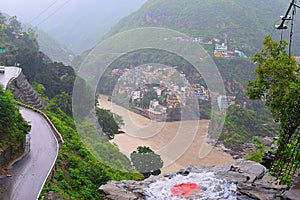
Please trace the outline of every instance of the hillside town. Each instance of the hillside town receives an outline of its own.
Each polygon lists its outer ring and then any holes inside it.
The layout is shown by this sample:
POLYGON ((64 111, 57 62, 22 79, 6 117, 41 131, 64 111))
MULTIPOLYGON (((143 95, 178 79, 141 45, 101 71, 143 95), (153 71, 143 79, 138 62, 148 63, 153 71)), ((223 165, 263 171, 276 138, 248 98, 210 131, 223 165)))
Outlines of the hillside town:
MULTIPOLYGON (((216 38, 209 39, 205 39, 198 37, 192 38, 174 37, 170 39, 170 40, 177 41, 186 42, 190 42, 204 44, 211 45, 215 45, 214 49, 213 54, 215 57, 226 57, 230 58, 231 57, 235 57, 248 58, 243 51, 242 51, 238 49, 230 49, 228 48, 227 35, 223 40, 216 38)), ((165 40, 169 40, 169 39, 170 38, 165 38, 165 40)))
MULTIPOLYGON (((198 83, 190 84, 184 73, 179 73, 175 67, 160 65, 156 66, 150 65, 143 65, 132 69, 113 69, 110 75, 116 75, 120 77, 114 91, 114 96, 122 95, 129 99, 130 108, 137 113, 145 116, 153 120, 163 120, 171 118, 173 120, 180 120, 180 114, 181 109, 191 106, 192 99, 195 98, 198 106, 198 101, 210 101, 210 90, 205 86, 198 83), (173 112, 173 116, 171 116, 173 112)), ((216 98, 220 111, 226 110, 230 104, 234 104, 234 98, 220 95, 216 98)))

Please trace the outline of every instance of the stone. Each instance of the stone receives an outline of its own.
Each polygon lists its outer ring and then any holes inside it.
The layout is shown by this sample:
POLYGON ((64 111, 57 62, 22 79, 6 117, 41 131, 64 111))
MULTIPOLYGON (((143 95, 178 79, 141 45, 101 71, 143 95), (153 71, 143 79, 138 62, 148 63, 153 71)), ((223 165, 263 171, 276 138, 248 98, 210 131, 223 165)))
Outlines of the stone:
POLYGON ((177 175, 175 174, 177 173, 174 173, 170 174, 164 174, 163 176, 171 179, 172 178, 177 175))
MULTIPOLYGON (((127 189, 126 182, 118 184, 115 183, 117 182, 109 182, 108 184, 104 185, 99 188, 100 195, 104 198, 101 199, 106 200, 113 200, 117 199, 122 200, 137 200, 141 199, 133 192, 127 189)), ((130 185, 130 182, 127 183, 130 185)), ((131 186, 133 186, 132 184, 131 186)))
POLYGON ((185 168, 187 169, 182 169, 177 173, 183 176, 188 176, 191 171, 191 169, 189 168, 185 168))
MULTIPOLYGON (((176 173, 169 174, 162 176, 152 176, 149 178, 139 182, 135 181, 130 181, 110 182, 100 187, 99 190, 100 194, 103 199, 110 200, 114 199, 127 200, 154 199, 149 196, 152 192, 149 194, 149 190, 154 184, 158 191, 164 191, 164 195, 170 191, 166 189, 166 184, 173 180, 184 180, 187 182, 195 180, 195 175, 199 174, 203 179, 200 181, 207 181, 214 180, 221 184, 226 183, 224 184, 234 185, 233 190, 231 189, 229 193, 235 192, 238 200, 253 200, 257 199, 266 200, 282 199, 282 193, 286 191, 287 187, 283 185, 278 185, 276 179, 269 174, 264 166, 258 163, 252 161, 238 160, 236 164, 232 165, 214 166, 191 166, 181 170, 176 173)), ((203 191, 207 192, 211 187, 203 185, 203 191)), ((216 186, 214 191, 218 193, 219 188, 222 192, 221 186, 216 186)), ((297 177, 295 183, 299 183, 297 177)), ((289 193, 285 193, 288 195, 296 195, 289 193)), ((291 197, 287 196, 287 199, 291 197)))

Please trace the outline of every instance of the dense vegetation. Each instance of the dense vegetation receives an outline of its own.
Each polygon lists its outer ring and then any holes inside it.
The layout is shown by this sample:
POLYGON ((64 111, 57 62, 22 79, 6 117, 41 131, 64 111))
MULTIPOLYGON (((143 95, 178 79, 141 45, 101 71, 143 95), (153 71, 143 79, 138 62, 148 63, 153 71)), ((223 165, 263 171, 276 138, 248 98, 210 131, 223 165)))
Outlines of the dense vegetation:
POLYGON ((36 30, 37 32, 37 38, 40 48, 41 51, 43 52, 53 60, 53 61, 60 62, 64 63, 66 65, 70 65, 75 56, 74 53, 55 39, 50 36, 46 33, 41 30, 36 30))
MULTIPOLYGON (((106 36, 107 37, 131 28, 150 27, 162 27, 174 29, 187 34, 192 37, 199 37, 207 41, 213 40, 213 37, 219 39, 223 42, 227 41, 229 50, 237 49, 241 50, 248 55, 252 55, 262 47, 261 43, 263 36, 273 30, 275 21, 284 13, 284 8, 288 6, 285 1, 281 0, 272 1, 272 4, 264 4, 260 1, 244 1, 230 0, 220 1, 212 0, 199 1, 193 0, 175 1, 149 0, 143 5, 141 9, 120 21, 106 36)), ((242 149, 242 142, 251 142, 254 136, 274 136, 278 134, 277 127, 269 118, 270 113, 261 102, 253 101, 249 101, 246 95, 246 82, 255 79, 253 71, 256 67, 253 63, 244 58, 213 58, 223 78, 227 95, 235 97, 235 103, 227 114, 225 125, 221 137, 221 141, 225 141, 226 147, 234 147, 237 149, 242 149), (250 127, 249 119, 251 119, 255 127, 250 127), (242 117, 237 119, 235 115, 242 117)), ((184 71, 191 83, 200 83, 206 85, 201 78, 196 76, 192 77, 195 73, 192 66, 181 58, 168 54, 168 52, 157 51, 148 49, 130 53, 120 58, 111 65, 111 69, 116 68, 122 69, 126 67, 138 66, 143 63, 162 63, 171 66, 178 66, 182 68, 177 71, 184 71), (181 69, 190 69, 190 71, 181 69)), ((109 95, 115 85, 114 83, 118 80, 118 76, 113 76, 105 75, 101 77, 98 91, 109 95)), ((199 103, 201 118, 210 119, 210 102, 202 102, 199 103)), ((203 44, 203 46, 211 55, 215 46, 211 45, 203 44)), ((297 49, 297 41, 294 42, 294 53, 300 53, 297 49)))
POLYGON ((275 121, 279 124, 280 130, 280 135, 278 143, 278 148, 271 172, 281 179, 282 183, 288 183, 291 177, 300 166, 300 137, 299 133, 300 123, 300 71, 299 66, 294 58, 290 57, 286 52, 287 42, 283 41, 279 42, 273 41, 271 37, 267 36, 263 42, 264 48, 254 56, 253 61, 258 63, 258 68, 254 71, 258 78, 248 83, 248 94, 250 98, 263 100, 270 110, 275 121))
MULTIPOLYGON (((217 38, 222 40, 227 37, 228 44, 230 49, 240 49, 248 55, 256 52, 261 47, 261 43, 263 36, 271 32, 274 28, 275 23, 279 18, 279 16, 284 14, 287 3, 283 0, 276 0, 271 3, 263 3, 258 0, 249 1, 231 0, 217 1, 219 0, 149 0, 143 5, 141 9, 125 18, 120 21, 107 35, 107 37, 112 35, 132 28, 149 27, 161 27, 173 29, 185 33, 190 36, 210 40, 217 38)), ((295 48, 300 45, 295 44, 295 48)))
MULTIPOLYGON (((46 184, 42 194, 52 191, 64 198, 79 199, 99 199, 97 188, 109 180, 132 179, 141 179, 140 175, 126 172, 133 172, 130 161, 103 137, 103 133, 97 131, 89 121, 81 119, 81 123, 76 128, 72 117, 71 95, 76 75, 73 69, 60 63, 54 63, 39 51, 35 33, 31 30, 22 32, 20 24, 14 17, 8 21, 0 15, 0 22, 7 25, 7 29, 0 29, 1 48, 6 50, 7 54, 0 54, 1 61, 8 65, 20 63, 24 73, 35 88, 50 103, 46 112, 62 134, 66 142, 62 147, 54 171, 46 184), (81 141, 75 128, 80 130, 81 141), (14 32, 23 33, 17 37, 14 32), (88 146, 90 153, 84 146, 88 146)), ((215 1, 180 0, 172 1, 150 0, 137 12, 121 21, 109 34, 113 34, 130 28, 144 26, 155 26, 172 28, 184 32, 193 37, 200 37, 210 41, 215 37, 223 40, 227 38, 229 48, 242 50, 248 54, 253 54, 260 46, 261 37, 271 29, 264 24, 273 25, 273 21, 280 15, 286 2, 282 0, 277 0, 270 4, 263 4, 259 1, 239 1, 235 0, 215 1)), ((293 171, 299 164, 299 118, 299 71, 295 71, 296 65, 283 51, 284 47, 267 40, 264 44, 268 47, 260 54, 256 54, 255 59, 260 67, 256 70, 257 80, 250 83, 250 97, 254 99, 265 98, 267 106, 271 107, 271 112, 280 125, 281 139, 279 143, 280 151, 279 158, 288 158, 290 162, 283 159, 275 163, 274 168, 293 171)), ((235 96, 235 104, 229 107, 223 132, 220 139, 224 142, 226 146, 238 151, 244 142, 251 141, 253 137, 256 142, 258 136, 277 135, 276 126, 269 118, 270 113, 259 101, 249 101, 246 96, 245 82, 256 79, 252 72, 255 67, 251 62, 240 58, 215 58, 216 63, 223 78, 228 95, 235 96)), ((147 63, 160 63, 171 66, 177 66, 177 70, 184 73, 191 83, 200 83, 205 85, 204 81, 191 65, 182 58, 160 50, 147 49, 127 54, 115 61, 101 78, 97 92, 111 95, 113 89, 119 77, 111 74, 113 68, 121 69, 130 68, 147 63)), ((142 156, 150 154, 156 158, 159 158, 152 150, 141 147, 130 155, 136 169, 147 177, 149 173, 157 174, 162 165, 161 159, 154 162, 152 158, 142 156), (147 171, 143 171, 137 163, 141 163, 146 160, 147 171)), ((113 114, 106 111, 97 110, 98 118, 100 125, 105 133, 111 136, 120 128, 112 123, 113 114)), ((210 115, 210 105, 200 102, 200 110, 206 118, 215 117, 210 115)), ((212 46, 205 46, 209 51, 213 50, 212 46)), ((85 82, 81 80, 80 85, 85 88, 85 82)), ((79 97, 86 94, 75 94, 79 97)), ((84 115, 89 114, 89 108, 84 115)))
POLYGON ((31 84, 32 83, 41 95, 48 99, 55 98, 56 103, 67 113, 71 116, 71 96, 76 75, 71 66, 65 66, 61 63, 53 63, 46 55, 39 51, 39 46, 36 38, 37 36, 35 32, 31 29, 26 32, 22 30, 22 25, 15 16, 7 20, 0 12, 0 24, 4 24, 5 29, 0 28, 0 48, 5 49, 5 53, 0 54, 0 62, 7 66, 13 66, 17 63, 22 69, 22 71, 31 84), (61 98, 62 95, 65 98, 61 98))
POLYGON ((243 147, 242 145, 247 142, 252 142, 253 137, 258 136, 262 137, 269 136, 275 136, 278 132, 275 125, 271 119, 265 117, 269 115, 267 115, 257 111, 245 108, 239 105, 233 105, 229 107, 225 121, 223 133, 221 135, 220 139, 226 147, 230 148, 235 151, 240 151, 243 147))
POLYGON ((161 173, 161 169, 163 166, 163 162, 161 158, 161 157, 148 147, 144 146, 139 146, 138 148, 137 146, 137 151, 133 151, 130 156, 132 163, 136 170, 143 174, 146 179, 152 175, 158 175, 161 173))
MULTIPOLYGON (((109 165, 105 165, 100 162, 83 146, 85 146, 77 132, 73 119, 57 108, 55 104, 51 104, 47 109, 46 113, 50 118, 62 135, 65 141, 60 152, 52 174, 46 183, 42 193, 42 196, 48 192, 53 191, 64 199, 100 199, 99 193, 97 191, 98 187, 110 180, 120 180, 129 179, 138 180, 142 179, 142 175, 135 173, 130 173, 123 171, 122 167, 113 169, 111 163, 107 162, 109 165)), ((114 157, 114 150, 106 147, 107 152, 103 156, 109 156, 110 161, 113 162, 118 157, 114 157)), ((82 128, 90 129, 88 124, 82 124, 82 128)), ((102 143, 97 143, 103 148, 104 140, 102 143)), ((95 138, 96 142, 100 141, 96 138, 95 138)))
POLYGON ((239 151, 244 149, 243 144, 248 142, 252 142, 253 137, 258 136, 263 137, 267 136, 269 137, 276 136, 278 133, 276 124, 270 119, 270 112, 262 102, 249 100, 246 94, 246 85, 247 81, 254 80, 256 75, 253 72, 256 67, 253 63, 248 60, 240 58, 231 59, 221 58, 215 58, 214 60, 220 72, 223 79, 227 95, 235 97, 235 104, 230 106, 226 115, 224 127, 220 139, 226 147, 239 151))
MULTIPOLYGON (((52 60, 56 62, 61 62, 65 64, 66 65, 70 65, 75 56, 74 53, 65 46, 60 43, 55 39, 45 32, 40 29, 29 24, 23 23, 22 24, 22 28, 24 32, 28 32, 30 30, 35 35, 34 37, 36 38, 39 45, 39 49, 45 54, 52 60)), ((6 17, 9 18, 9 16, 6 17)))
MULTIPOLYGON (((251 142, 254 136, 274 136, 278 133, 276 130, 276 125, 269 119, 270 113, 262 103, 257 101, 249 101, 246 95, 246 82, 255 79, 255 76, 253 72, 256 66, 248 60, 243 58, 213 58, 220 72, 223 79, 226 91, 228 96, 233 96, 235 100, 235 104, 230 109, 227 115, 220 141, 224 142, 226 147, 241 150, 243 142, 251 142), (255 124, 255 128, 251 126, 255 124)), ((206 85, 204 80, 191 64, 184 59, 166 51, 150 49, 145 49, 128 53, 115 61, 110 65, 101 78, 99 82, 97 91, 107 95, 111 95, 116 84, 120 76, 111 74, 113 69, 120 69, 131 68, 142 65, 142 64, 155 62, 164 64, 168 66, 175 66, 179 73, 184 72, 191 85, 197 83, 197 84, 206 85)), ((207 101, 199 100, 199 108, 201 116, 201 119, 210 119, 211 102, 207 101)), ((121 101, 122 98, 115 101, 121 101)))
POLYGON ((124 125, 122 118, 118 115, 110 111, 105 109, 97 108, 96 110, 96 114, 98 121, 98 122, 104 133, 109 139, 113 139, 115 134, 118 134, 120 129, 122 125, 124 125))
MULTIPOLYGON (((97 191, 98 187, 110 180, 133 179, 140 179, 144 178, 133 169, 129 160, 126 156, 120 153, 117 147, 109 143, 107 139, 102 137, 103 133, 97 131, 92 123, 83 119, 81 124, 76 127, 72 116, 72 109, 71 98, 73 91, 73 87, 76 75, 73 69, 60 63, 53 63, 49 58, 39 51, 34 32, 28 33, 23 31, 21 27, 21 23, 14 17, 7 21, 2 15, 0 15, 1 23, 5 24, 6 28, 0 30, 0 34, 1 48, 6 50, 5 54, 0 54, 0 59, 7 65, 13 65, 18 62, 24 73, 37 92, 48 102, 48 106, 45 112, 53 122, 63 136, 65 143, 63 144, 53 171, 50 178, 47 182, 41 195, 47 195, 48 192, 53 191, 57 195, 64 199, 101 199, 97 191), (94 147, 90 153, 87 147, 94 147), (80 130, 80 137, 76 128, 80 130), (16 38, 16 32, 19 32, 16 38)), ((1 145, 5 143, 17 148, 24 140, 24 134, 28 131, 28 127, 19 114, 17 109, 14 105, 12 95, 1 90, 0 102, 1 108, 1 145), (8 130, 10 135, 4 138, 2 133, 6 133, 8 130)), ((90 92, 83 79, 78 78, 78 82, 83 91, 90 92)), ((88 95, 83 93, 80 95, 88 95)))
MULTIPOLYGON (((0 156, 2 159, 1 153, 4 152, 9 151, 7 155, 9 155, 8 162, 12 160, 21 155, 24 151, 25 140, 25 136, 30 130, 30 126, 22 117, 19 111, 15 105, 14 100, 12 95, 9 91, 5 91, 2 85, 0 83, 0 147, 1 151, 0 156)), ((4 167, 3 164, 7 164, 9 163, 0 163, 0 173, 1 171, 1 167, 4 167)), ((1 159, 2 162, 6 160, 1 159)))

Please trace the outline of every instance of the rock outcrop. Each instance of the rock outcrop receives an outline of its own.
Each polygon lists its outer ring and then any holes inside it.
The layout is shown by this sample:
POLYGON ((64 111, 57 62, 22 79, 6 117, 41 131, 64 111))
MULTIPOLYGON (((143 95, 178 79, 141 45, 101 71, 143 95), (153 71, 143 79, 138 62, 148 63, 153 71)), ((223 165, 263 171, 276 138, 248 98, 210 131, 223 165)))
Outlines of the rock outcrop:
POLYGON ((46 104, 46 102, 42 100, 34 90, 25 77, 22 72, 21 74, 8 85, 8 89, 14 94, 15 99, 21 100, 23 103, 27 105, 31 105, 36 108, 41 110, 45 108, 46 104))
MULTIPOLYGON (((171 193, 172 186, 185 182, 193 182, 198 184, 200 188, 201 192, 192 198, 195 199, 231 199, 246 200, 257 199, 265 200, 284 199, 283 194, 286 190, 287 186, 279 185, 275 178, 268 173, 265 167, 260 164, 251 161, 239 160, 235 165, 213 166, 192 166, 173 174, 169 174, 158 177, 151 177, 141 182, 131 181, 110 182, 100 187, 99 192, 104 200, 113 200, 117 199, 122 200, 158 199, 176 199, 178 198, 171 193)), ((289 195, 287 191, 285 195, 289 195)))

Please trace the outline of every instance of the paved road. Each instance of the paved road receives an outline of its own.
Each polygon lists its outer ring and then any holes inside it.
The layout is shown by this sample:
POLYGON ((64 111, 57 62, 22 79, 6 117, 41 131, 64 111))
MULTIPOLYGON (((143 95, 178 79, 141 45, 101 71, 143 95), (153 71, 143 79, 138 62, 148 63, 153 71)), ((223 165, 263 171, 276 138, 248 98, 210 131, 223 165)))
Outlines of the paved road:
POLYGON ((46 121, 39 115, 33 111, 22 108, 21 107, 20 111, 22 115, 26 120, 31 122, 32 128, 30 134, 31 140, 30 153, 21 160, 14 164, 11 170, 12 177, 5 177, 0 180, 0 186, 4 187, 5 195, 0 195, 0 199, 23 200, 35 200, 39 196, 40 190, 43 186, 46 179, 56 159, 58 152, 58 143, 54 135, 48 125, 46 121))
POLYGON ((0 73, 0 84, 4 85, 4 87, 5 89, 7 85, 11 79, 18 77, 21 71, 21 68, 15 67, 5 67, 5 73, 0 73))

